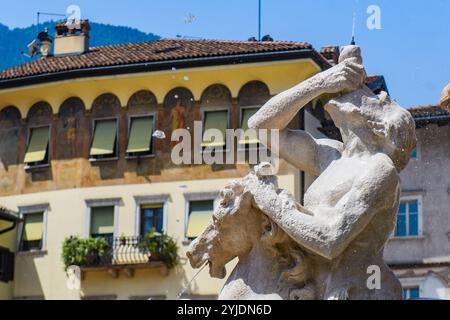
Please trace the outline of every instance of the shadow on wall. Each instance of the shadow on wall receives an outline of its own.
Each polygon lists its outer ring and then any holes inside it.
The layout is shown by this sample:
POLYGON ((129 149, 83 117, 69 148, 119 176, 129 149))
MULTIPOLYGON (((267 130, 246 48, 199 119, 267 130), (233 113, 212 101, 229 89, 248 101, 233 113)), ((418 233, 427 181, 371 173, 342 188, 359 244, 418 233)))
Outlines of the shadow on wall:
POLYGON ((33 300, 44 299, 45 297, 42 285, 43 281, 40 277, 42 274, 42 269, 39 273, 36 265, 39 260, 43 259, 44 255, 43 253, 16 253, 15 268, 14 295, 14 299, 21 300, 33 300))

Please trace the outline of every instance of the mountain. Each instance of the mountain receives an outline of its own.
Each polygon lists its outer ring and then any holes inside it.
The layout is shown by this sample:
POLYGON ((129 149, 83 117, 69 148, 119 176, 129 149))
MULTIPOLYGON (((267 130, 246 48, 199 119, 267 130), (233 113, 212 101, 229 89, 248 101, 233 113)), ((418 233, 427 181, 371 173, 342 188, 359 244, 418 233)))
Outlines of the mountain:
MULTIPOLYGON (((27 51, 27 46, 37 35, 38 32, 35 24, 29 27, 11 29, 0 23, 0 70, 16 65, 28 62, 30 59, 20 54, 27 51)), ((116 26, 105 24, 91 22, 90 47, 105 45, 147 41, 157 40, 161 37, 151 33, 146 33, 129 27, 121 26, 116 26)), ((43 31, 46 27, 49 31, 50 35, 54 36, 55 21, 39 24, 39 31, 43 31)))

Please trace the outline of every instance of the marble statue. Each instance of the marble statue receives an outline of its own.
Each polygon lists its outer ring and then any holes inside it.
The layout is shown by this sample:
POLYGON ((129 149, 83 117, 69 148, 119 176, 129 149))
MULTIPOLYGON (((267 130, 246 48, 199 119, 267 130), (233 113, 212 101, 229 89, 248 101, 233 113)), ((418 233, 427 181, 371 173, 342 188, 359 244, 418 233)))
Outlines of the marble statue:
POLYGON ((262 164, 243 179, 231 182, 221 191, 219 204, 206 230, 191 245, 187 254, 192 266, 198 268, 208 262, 211 277, 225 278, 225 264, 237 257, 239 261, 220 294, 219 299, 402 299, 402 290, 398 280, 382 259, 384 246, 395 228, 400 192, 399 173, 405 168, 416 145, 415 124, 411 114, 403 109, 384 92, 376 95, 364 85, 366 73, 362 63, 360 47, 348 46, 343 49, 337 65, 312 77, 269 100, 249 121, 249 127, 256 129, 275 129, 280 131, 280 142, 262 141, 282 158, 297 168, 318 177, 305 193, 303 207, 288 192, 280 189, 269 164, 262 164), (316 139, 304 131, 287 129, 287 126, 300 110, 310 102, 324 95, 334 96, 324 107, 341 133, 343 142, 329 139, 316 139))

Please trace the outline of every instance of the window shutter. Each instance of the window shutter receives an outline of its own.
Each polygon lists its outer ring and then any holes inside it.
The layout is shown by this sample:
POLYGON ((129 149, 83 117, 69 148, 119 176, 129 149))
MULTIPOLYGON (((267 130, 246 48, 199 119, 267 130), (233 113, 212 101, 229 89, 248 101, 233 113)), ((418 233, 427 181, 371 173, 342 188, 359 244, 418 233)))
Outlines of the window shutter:
POLYGON ((253 136, 249 135, 249 136, 245 135, 245 131, 249 130, 248 123, 249 119, 257 112, 259 108, 245 108, 247 109, 242 109, 242 116, 241 127, 244 131, 244 136, 240 137, 239 144, 257 144, 261 142, 257 139, 257 135, 253 136))
POLYGON ((24 235, 23 238, 26 241, 37 241, 42 240, 43 234, 43 213, 31 213, 25 215, 24 235))
POLYGON ((195 238, 199 236, 204 230, 208 224, 213 214, 214 210, 214 201, 194 201, 190 203, 189 218, 187 232, 186 237, 192 239, 190 238, 195 238))
POLYGON ((31 135, 25 156, 24 161, 26 164, 44 161, 46 157, 48 147, 49 137, 49 127, 44 127, 40 128, 35 128, 31 129, 31 135))
POLYGON ((219 130, 222 134, 222 139, 218 140, 216 136, 214 143, 211 139, 205 139, 205 133, 203 136, 203 140, 202 147, 216 147, 225 146, 226 136, 226 130, 228 126, 228 111, 212 111, 210 112, 205 112, 204 117, 205 117, 204 122, 204 128, 203 126, 204 133, 210 129, 215 129, 219 130))
POLYGON ((151 144, 153 129, 153 117, 142 117, 138 118, 132 118, 131 123, 131 127, 128 145, 127 153, 135 153, 150 152, 151 148, 151 144))
POLYGON ((114 153, 117 131, 117 120, 103 120, 101 121, 97 121, 95 127, 94 136, 90 153, 91 156, 113 155, 114 153))
POLYGON ((109 206, 107 207, 95 207, 91 208, 91 235, 95 235, 114 234, 114 206, 109 206))

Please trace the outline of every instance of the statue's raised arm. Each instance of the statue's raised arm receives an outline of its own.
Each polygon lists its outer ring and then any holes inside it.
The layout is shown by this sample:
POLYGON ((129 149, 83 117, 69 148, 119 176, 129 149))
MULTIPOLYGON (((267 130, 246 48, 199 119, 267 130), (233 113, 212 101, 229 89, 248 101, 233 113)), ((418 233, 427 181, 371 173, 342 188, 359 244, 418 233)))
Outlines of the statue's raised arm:
MULTIPOLYGON (((300 169, 315 175, 319 175, 321 171, 319 158, 333 159, 340 150, 340 144, 336 141, 316 140, 307 132, 300 130, 288 130, 287 126, 303 107, 323 94, 337 94, 343 92, 350 92, 361 87, 366 77, 366 73, 363 66, 359 48, 352 45, 346 49, 341 56, 341 63, 302 82, 294 87, 283 92, 270 99, 249 121, 249 127, 255 129, 275 129, 280 130, 279 145, 275 146, 270 140, 261 141, 284 159, 300 169)), ((264 135, 260 138, 265 139, 264 135)))

